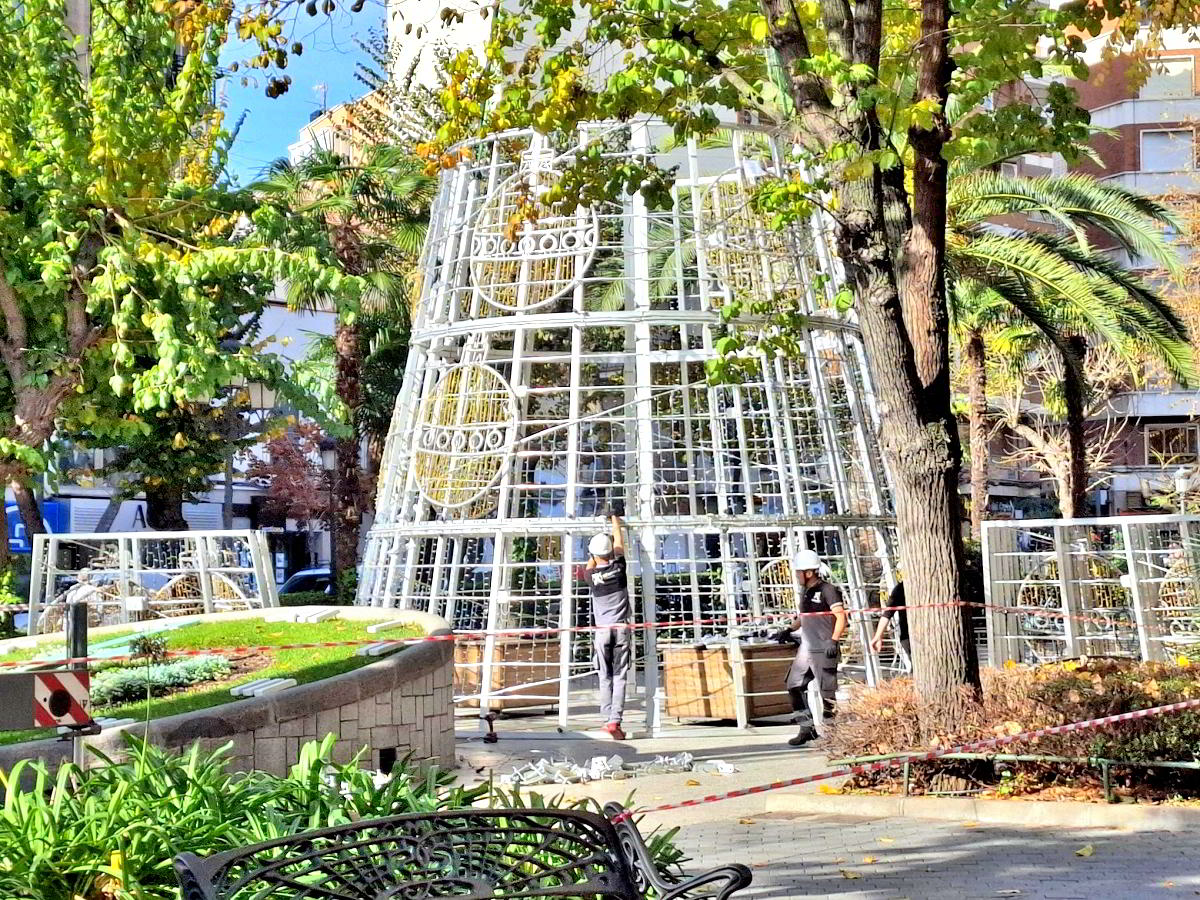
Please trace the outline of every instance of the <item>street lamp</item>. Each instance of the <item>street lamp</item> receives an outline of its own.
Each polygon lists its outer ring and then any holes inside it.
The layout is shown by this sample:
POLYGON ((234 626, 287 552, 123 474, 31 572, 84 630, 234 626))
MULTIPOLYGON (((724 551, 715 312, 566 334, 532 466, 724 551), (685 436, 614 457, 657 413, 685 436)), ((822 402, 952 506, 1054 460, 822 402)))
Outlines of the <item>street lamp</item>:
POLYGON ((1186 493, 1191 483, 1191 474, 1187 468, 1181 466, 1174 474, 1174 482, 1175 490, 1178 496, 1179 510, 1181 515, 1186 515, 1186 493))
POLYGON ((331 578, 336 578, 335 565, 336 516, 335 509, 335 492, 337 456, 335 446, 331 440, 322 440, 320 451, 322 468, 327 474, 328 495, 327 518, 327 528, 329 539, 329 552, 328 556, 331 578))

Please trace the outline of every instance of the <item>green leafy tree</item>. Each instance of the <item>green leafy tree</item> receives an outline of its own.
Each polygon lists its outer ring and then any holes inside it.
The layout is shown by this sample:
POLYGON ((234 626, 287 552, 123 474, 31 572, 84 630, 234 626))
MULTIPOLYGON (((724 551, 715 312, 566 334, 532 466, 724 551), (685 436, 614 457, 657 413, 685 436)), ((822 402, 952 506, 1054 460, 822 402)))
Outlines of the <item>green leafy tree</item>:
POLYGON ((352 600, 363 509, 362 468, 360 462, 361 411, 364 403, 363 375, 366 352, 360 319, 364 312, 394 310, 408 303, 411 271, 423 243, 434 184, 407 150, 393 145, 364 148, 361 160, 352 160, 322 149, 295 165, 281 160, 254 189, 276 212, 269 228, 263 228, 261 238, 289 251, 314 248, 318 259, 362 280, 369 288, 349 302, 315 284, 291 284, 289 301, 294 307, 333 307, 338 315, 333 340, 333 389, 342 410, 342 427, 335 437, 335 543, 332 566, 342 600, 352 600))
MULTIPOLYGON (((1064 516, 1082 516, 1088 483, 1086 418, 1089 384, 1084 362, 1088 342, 1105 343, 1128 362, 1133 376, 1147 359, 1153 359, 1181 384, 1193 384, 1196 374, 1187 326, 1147 279, 1128 271, 1094 246, 1099 237, 1170 272, 1177 268, 1175 254, 1164 238, 1163 227, 1177 224, 1166 205, 1084 175, 1024 179, 977 171, 952 179, 949 195, 948 263, 951 283, 951 308, 967 381, 972 497, 972 535, 978 540, 987 493, 988 425, 986 339, 989 331, 1026 325, 1036 328, 1042 347, 1060 358, 1062 375, 1046 402, 1062 407, 1070 449, 1067 479, 1058 501, 1064 516), (1003 230, 994 226, 999 219, 1008 224, 1003 230)), ((1008 341, 1017 353, 1029 353, 1029 341, 1008 341)))
MULTIPOLYGON (((547 133, 572 130, 580 121, 656 116, 671 124, 679 137, 711 134, 723 109, 752 112, 786 130, 809 174, 760 183, 757 204, 780 223, 810 214, 817 203, 827 210, 862 332, 880 404, 883 449, 893 482, 902 562, 912 603, 915 677, 930 731, 941 713, 956 711, 979 681, 968 619, 953 603, 960 597, 963 554, 957 494, 961 451, 951 404, 949 312, 946 293, 946 238, 949 159, 967 156, 979 162, 1007 157, 1014 140, 1075 158, 1087 135, 1086 118, 1069 87, 1053 82, 1044 102, 982 103, 1001 88, 1060 63, 1085 78, 1081 38, 1067 33, 1068 26, 1098 33, 1102 19, 1131 13, 1116 2, 1049 8, 1036 3, 971 0, 953 6, 946 0, 890 5, 878 0, 768 0, 675 4, 652 0, 585 0, 571 5, 545 0, 521 0, 500 9, 483 62, 460 56, 443 96, 452 119, 423 151, 432 167, 456 164, 453 143, 471 134, 528 125, 547 133), (950 103, 971 112, 950 125, 950 103)), ((544 201, 595 202, 638 190, 652 206, 669 204, 668 176, 644 166, 610 167, 599 152, 586 153, 544 201)), ((1159 26, 1189 9, 1157 2, 1132 11, 1159 26)))
POLYGON ((220 113, 210 104, 218 58, 232 11, 227 3, 203 2, 167 7, 148 0, 93 5, 90 29, 79 46, 66 26, 64 6, 55 0, 23 0, 4 4, 4 28, 0 33, 0 67, 19 76, 0 81, 0 352, 4 385, 0 392, 0 479, 14 488, 30 533, 42 530, 31 479, 47 465, 43 451, 72 396, 99 390, 128 401, 132 414, 207 402, 240 376, 252 351, 222 354, 223 302, 232 281, 252 296, 262 296, 277 279, 353 298, 362 285, 305 253, 284 251, 235 239, 235 227, 245 217, 260 218, 252 197, 218 184, 223 133, 220 113))

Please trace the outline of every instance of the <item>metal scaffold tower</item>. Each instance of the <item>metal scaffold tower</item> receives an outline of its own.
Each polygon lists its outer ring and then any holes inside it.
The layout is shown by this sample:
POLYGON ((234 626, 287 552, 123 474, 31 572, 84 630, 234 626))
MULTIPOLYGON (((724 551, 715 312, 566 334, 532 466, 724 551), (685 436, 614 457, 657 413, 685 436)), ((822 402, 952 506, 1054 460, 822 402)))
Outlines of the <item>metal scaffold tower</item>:
MULTIPOLYGON (((853 608, 875 605, 894 581, 890 501, 876 443, 873 398, 853 317, 834 308, 837 272, 820 219, 776 230, 750 201, 763 182, 796 175, 788 144, 750 127, 732 127, 705 144, 674 144, 668 127, 645 123, 585 126, 561 146, 531 132, 510 132, 470 144, 458 166, 444 172, 431 219, 406 377, 395 409, 360 586, 360 604, 423 609, 445 616, 457 630, 489 633, 456 645, 459 700, 486 709, 555 705, 563 723, 584 721, 593 710, 591 641, 590 624, 589 596, 580 576, 590 535, 607 528, 601 512, 611 500, 626 504, 631 584, 641 625, 636 699, 652 729, 663 714, 683 715, 672 651, 717 643, 765 627, 772 617, 795 609, 798 594, 787 559, 804 546, 820 552, 853 608), (613 167, 645 157, 675 174, 670 209, 650 209, 639 194, 589 208, 557 208, 540 199, 579 152, 596 147, 613 167), (734 384, 710 385, 705 365, 735 328, 751 338, 776 311, 794 314, 806 321, 796 353, 746 358, 749 376, 734 384), (736 301, 743 312, 730 324, 722 312, 736 301)), ((872 682, 897 662, 891 649, 880 660, 867 646, 871 624, 859 616, 844 671, 872 682)), ((733 689, 749 697, 745 676, 733 689)))

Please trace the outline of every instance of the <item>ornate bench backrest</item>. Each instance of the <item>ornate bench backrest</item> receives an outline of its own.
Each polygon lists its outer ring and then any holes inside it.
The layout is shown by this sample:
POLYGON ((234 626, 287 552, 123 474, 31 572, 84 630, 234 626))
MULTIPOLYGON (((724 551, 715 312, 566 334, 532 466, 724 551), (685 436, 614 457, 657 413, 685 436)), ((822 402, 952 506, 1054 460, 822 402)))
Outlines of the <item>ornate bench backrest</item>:
POLYGON ((401 815, 310 832, 204 858, 184 853, 175 861, 185 900, 415 900, 427 898, 497 898, 569 897, 632 900, 640 899, 614 826, 601 815, 580 811, 474 809, 401 815))

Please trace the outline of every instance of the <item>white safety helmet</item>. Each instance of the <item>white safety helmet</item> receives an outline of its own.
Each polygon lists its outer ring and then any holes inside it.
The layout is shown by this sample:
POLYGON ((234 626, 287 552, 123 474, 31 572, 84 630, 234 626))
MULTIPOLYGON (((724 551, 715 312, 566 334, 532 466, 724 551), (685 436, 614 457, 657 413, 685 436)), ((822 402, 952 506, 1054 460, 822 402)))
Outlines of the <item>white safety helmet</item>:
POLYGON ((810 549, 804 549, 797 552, 793 557, 792 563, 794 571, 819 571, 822 567, 822 563, 820 558, 817 553, 810 549))
POLYGON ((613 544, 612 537, 606 533, 598 533, 589 540, 588 551, 592 556, 604 558, 613 554, 613 544))

